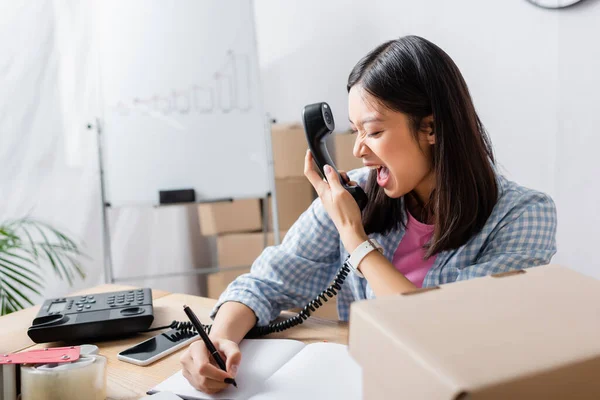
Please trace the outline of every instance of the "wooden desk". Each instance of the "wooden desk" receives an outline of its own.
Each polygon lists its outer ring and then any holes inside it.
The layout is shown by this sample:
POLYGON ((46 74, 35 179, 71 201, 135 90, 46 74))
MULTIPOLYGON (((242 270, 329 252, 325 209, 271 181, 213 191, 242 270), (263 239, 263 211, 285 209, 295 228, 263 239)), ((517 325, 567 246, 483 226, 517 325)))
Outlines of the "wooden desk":
MULTIPOLYGON (((184 348, 146 367, 137 366, 117 360, 117 354, 121 351, 154 335, 159 332, 150 332, 126 339, 93 343, 99 346, 100 353, 108 358, 108 377, 107 398, 113 400, 138 399, 144 396, 145 392, 180 369, 179 358, 184 348)), ((190 305, 203 323, 209 322, 209 314, 216 300, 182 294, 170 294, 153 290, 155 320, 153 326, 167 325, 173 320, 187 321, 183 308, 184 304, 190 305)), ((336 321, 325 320, 314 317, 308 320, 301 325, 286 332, 269 335, 268 338, 286 338, 299 340, 308 343, 324 340, 337 343, 348 344, 348 328, 347 323, 336 321)), ((0 318, 0 339, 14 335, 22 335, 31 343, 26 335, 26 330, 39 308, 33 308, 21 311, 21 316, 13 317, 16 313, 0 318), (12 325, 9 329, 6 323, 10 321, 12 325)), ((118 285, 102 285, 76 294, 90 294, 131 288, 118 285)), ((59 346, 58 343, 28 346, 27 349, 59 346)), ((25 349, 17 346, 12 351, 25 349)))

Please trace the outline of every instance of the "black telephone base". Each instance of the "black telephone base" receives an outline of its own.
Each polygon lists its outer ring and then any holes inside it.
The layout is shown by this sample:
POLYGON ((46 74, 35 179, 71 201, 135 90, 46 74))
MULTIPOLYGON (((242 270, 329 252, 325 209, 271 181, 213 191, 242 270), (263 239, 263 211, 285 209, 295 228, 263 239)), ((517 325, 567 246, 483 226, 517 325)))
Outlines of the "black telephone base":
POLYGON ((154 320, 152 300, 152 292, 150 288, 141 289, 50 299, 46 300, 42 305, 27 334, 36 343, 59 342, 75 343, 127 336, 146 330, 154 320))

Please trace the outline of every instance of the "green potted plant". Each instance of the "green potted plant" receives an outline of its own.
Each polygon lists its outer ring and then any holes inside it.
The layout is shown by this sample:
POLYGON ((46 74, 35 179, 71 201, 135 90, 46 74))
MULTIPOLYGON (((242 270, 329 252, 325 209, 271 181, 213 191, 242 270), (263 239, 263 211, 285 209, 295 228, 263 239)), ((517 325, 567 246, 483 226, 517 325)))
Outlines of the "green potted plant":
POLYGON ((75 277, 84 278, 85 274, 78 258, 83 255, 75 241, 48 224, 40 221, 26 217, 15 220, 0 222, 0 315, 5 315, 32 305, 31 296, 35 294, 40 295, 44 285, 43 268, 49 266, 60 279, 67 280, 71 286, 75 277))

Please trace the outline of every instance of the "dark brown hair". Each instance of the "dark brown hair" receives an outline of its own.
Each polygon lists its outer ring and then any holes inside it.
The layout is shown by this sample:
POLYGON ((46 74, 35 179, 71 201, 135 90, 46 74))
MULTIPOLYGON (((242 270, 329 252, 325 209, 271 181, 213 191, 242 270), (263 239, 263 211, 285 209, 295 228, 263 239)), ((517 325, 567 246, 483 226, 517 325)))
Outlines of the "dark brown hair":
MULTIPOLYGON (((432 151, 436 185, 426 206, 429 212, 433 214, 435 228, 433 237, 428 246, 426 257, 464 245, 473 235, 482 229, 497 201, 498 191, 494 169, 494 158, 490 140, 476 112, 466 84, 457 66, 443 50, 429 41, 417 36, 407 36, 381 44, 358 62, 349 75, 347 87, 348 91, 357 84, 377 99, 387 108, 408 115, 416 140, 422 119, 433 114, 434 122, 433 129, 436 139, 432 151)), ((365 188, 370 201, 363 211, 362 219, 367 233, 387 233, 401 224, 403 199, 390 199, 376 183, 376 171, 371 171, 365 188)), ((416 195, 410 193, 413 198, 418 199, 416 195)))

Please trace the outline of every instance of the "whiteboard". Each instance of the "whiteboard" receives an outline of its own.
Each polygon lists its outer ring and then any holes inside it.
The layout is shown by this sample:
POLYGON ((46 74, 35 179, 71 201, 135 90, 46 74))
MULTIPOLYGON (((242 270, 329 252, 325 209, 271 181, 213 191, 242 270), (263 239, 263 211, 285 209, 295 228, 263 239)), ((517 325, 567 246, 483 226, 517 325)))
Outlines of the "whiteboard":
POLYGON ((97 17, 95 29, 99 63, 99 89, 103 111, 101 140, 105 193, 105 200, 114 207, 133 205, 157 205, 160 190, 195 189, 197 200, 265 197, 270 190, 269 165, 266 119, 262 107, 252 2, 247 0, 180 0, 176 1, 152 0, 116 1, 96 1, 97 17))

